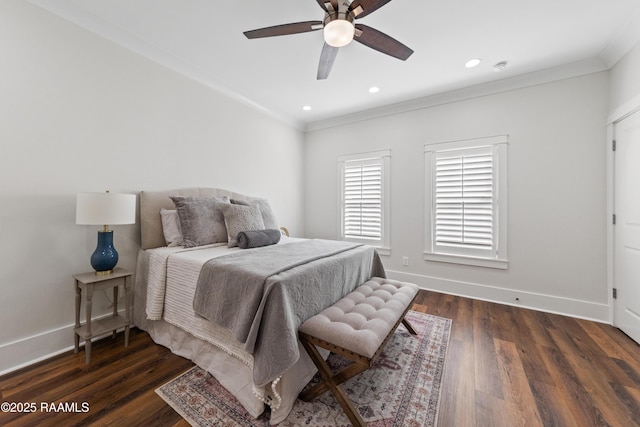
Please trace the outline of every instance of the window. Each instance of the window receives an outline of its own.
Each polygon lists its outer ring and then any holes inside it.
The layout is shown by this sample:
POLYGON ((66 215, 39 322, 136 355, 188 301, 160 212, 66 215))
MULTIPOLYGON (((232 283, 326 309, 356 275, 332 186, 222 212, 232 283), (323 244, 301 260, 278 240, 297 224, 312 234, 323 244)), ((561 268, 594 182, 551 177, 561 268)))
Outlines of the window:
POLYGON ((389 244, 389 217, 390 207, 388 190, 389 186, 390 150, 338 157, 339 185, 339 237, 343 240, 367 244, 377 247, 380 254, 388 255, 390 251, 389 244))
POLYGON ((507 241, 506 237, 507 213, 506 207, 507 149, 507 136, 501 136, 425 145, 425 178, 426 184, 425 259, 507 269, 507 241))

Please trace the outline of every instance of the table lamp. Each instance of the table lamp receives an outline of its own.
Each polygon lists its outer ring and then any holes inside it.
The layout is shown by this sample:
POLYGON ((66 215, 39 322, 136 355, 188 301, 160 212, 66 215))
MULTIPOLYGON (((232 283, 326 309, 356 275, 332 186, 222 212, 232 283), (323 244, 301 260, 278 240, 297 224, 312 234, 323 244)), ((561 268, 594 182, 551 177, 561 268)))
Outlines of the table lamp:
POLYGON ((108 228, 110 224, 114 225, 121 224, 134 224, 136 211, 136 196, 132 194, 113 194, 108 191, 104 193, 77 193, 76 214, 76 224, 89 225, 103 225, 103 230, 98 232, 98 239, 97 246, 91 257, 91 264, 97 275, 106 275, 112 272, 118 261, 118 254, 113 244, 113 231, 108 228))

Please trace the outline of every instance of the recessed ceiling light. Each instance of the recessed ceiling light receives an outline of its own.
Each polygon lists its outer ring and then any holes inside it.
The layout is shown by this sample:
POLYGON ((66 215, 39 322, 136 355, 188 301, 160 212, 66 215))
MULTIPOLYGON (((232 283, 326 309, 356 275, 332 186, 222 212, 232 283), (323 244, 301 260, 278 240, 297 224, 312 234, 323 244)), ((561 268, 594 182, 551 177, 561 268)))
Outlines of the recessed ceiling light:
POLYGON ((472 68, 480 64, 481 60, 477 58, 473 58, 475 59, 468 60, 465 64, 465 67, 468 68, 472 68))
POLYGON ((311 107, 307 105, 306 105, 301 108, 305 111, 310 111, 311 109, 311 107))
POLYGON ((370 94, 371 93, 375 93, 379 92, 380 88, 375 86, 371 87, 369 89, 370 94))

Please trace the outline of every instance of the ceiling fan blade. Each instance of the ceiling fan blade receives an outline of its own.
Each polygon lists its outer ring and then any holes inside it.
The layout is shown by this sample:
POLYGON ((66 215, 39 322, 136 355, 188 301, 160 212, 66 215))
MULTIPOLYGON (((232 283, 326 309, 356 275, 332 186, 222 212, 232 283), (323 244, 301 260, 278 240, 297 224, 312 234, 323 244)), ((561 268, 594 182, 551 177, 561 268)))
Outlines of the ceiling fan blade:
POLYGON ((317 76, 317 80, 321 80, 326 79, 329 75, 331 70, 339 48, 333 47, 325 43, 322 50, 318 69, 317 76))
POLYGON ((389 36, 384 33, 362 24, 356 24, 356 35, 353 39, 371 48, 401 60, 406 60, 414 51, 400 42, 389 36))
POLYGON ((371 13, 390 2, 392 0, 354 0, 350 5, 348 9, 350 11, 352 11, 356 14, 356 18, 360 18, 365 16, 371 13), (362 8, 362 12, 357 13, 358 6, 362 8))
POLYGON ((314 31, 322 29, 323 23, 322 21, 307 21, 303 22, 299 22, 268 27, 243 32, 246 37, 250 39, 268 37, 286 35, 314 31))

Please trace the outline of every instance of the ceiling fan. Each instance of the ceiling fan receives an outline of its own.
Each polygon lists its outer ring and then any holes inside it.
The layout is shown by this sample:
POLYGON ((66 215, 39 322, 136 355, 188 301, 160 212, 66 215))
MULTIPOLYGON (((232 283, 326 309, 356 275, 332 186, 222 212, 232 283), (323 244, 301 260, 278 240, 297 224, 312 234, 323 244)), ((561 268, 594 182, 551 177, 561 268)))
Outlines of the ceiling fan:
POLYGON ((392 0, 354 0, 350 2, 346 0, 316 0, 325 13, 324 21, 306 21, 273 26, 244 32, 245 36, 250 39, 302 33, 323 29, 325 43, 322 50, 317 75, 317 80, 326 79, 329 75, 339 48, 345 46, 355 40, 373 49, 399 59, 406 60, 414 51, 391 37, 371 27, 361 24, 354 24, 354 20, 361 18, 373 12, 392 0))

